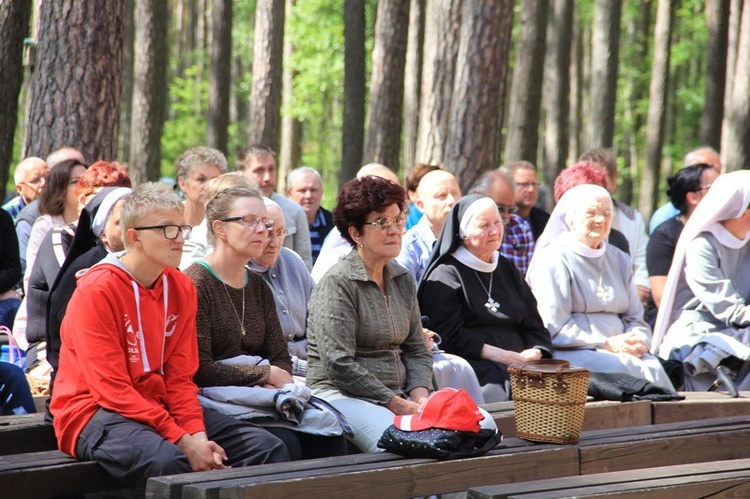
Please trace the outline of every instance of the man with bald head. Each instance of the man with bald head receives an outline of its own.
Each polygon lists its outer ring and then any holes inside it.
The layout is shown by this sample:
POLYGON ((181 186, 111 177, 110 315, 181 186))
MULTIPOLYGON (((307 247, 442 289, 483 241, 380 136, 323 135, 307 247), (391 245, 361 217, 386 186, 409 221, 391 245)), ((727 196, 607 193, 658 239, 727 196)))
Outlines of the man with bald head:
POLYGON ((504 225, 504 232, 503 241, 500 248, 500 254, 515 264, 521 275, 525 275, 535 247, 533 231, 530 223, 517 214, 518 210, 516 203, 516 185, 510 176, 497 170, 490 170, 481 175, 469 192, 473 194, 484 194, 493 199, 497 206, 504 225))
MULTIPOLYGON (((700 164, 706 164, 712 167, 718 174, 722 174, 722 165, 720 157, 717 151, 710 147, 701 147, 686 154, 684 158, 684 167, 687 167, 700 164)), ((658 208, 653 214, 649 223, 649 234, 652 234, 657 227, 668 220, 680 214, 679 210, 670 201, 658 208)))
POLYGON ((45 161, 37 157, 29 157, 20 162, 15 169, 14 176, 15 187, 18 195, 6 203, 2 206, 11 216, 15 222, 17 216, 24 207, 34 201, 43 190, 49 170, 45 161))
POLYGON ((406 233, 403 238, 401 251, 396 260, 411 272, 416 282, 420 280, 429 260, 434 244, 442 229, 445 221, 452 208, 461 196, 459 184, 454 175, 444 170, 434 170, 423 176, 416 189, 416 204, 423 214, 419 222, 406 233))

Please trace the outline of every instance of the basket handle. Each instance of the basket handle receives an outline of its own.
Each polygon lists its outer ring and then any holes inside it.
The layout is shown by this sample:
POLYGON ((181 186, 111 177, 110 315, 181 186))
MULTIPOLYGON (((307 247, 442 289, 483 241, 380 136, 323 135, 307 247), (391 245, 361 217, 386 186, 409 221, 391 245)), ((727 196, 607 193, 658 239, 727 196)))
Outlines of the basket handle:
POLYGON ((16 351, 20 360, 21 357, 21 349, 17 344, 13 335, 11 331, 8 327, 3 325, 4 326, 0 326, 0 335, 5 334, 8 336, 9 346, 9 357, 10 363, 15 364, 16 351))
POLYGON ((520 365, 519 372, 519 378, 523 378, 524 375, 528 376, 528 373, 524 372, 524 369, 529 366, 538 365, 557 365, 556 374, 557 380, 557 384, 556 388, 563 390, 568 386, 563 380, 562 373, 563 369, 571 367, 569 361, 557 359, 541 359, 539 360, 530 360, 520 365))

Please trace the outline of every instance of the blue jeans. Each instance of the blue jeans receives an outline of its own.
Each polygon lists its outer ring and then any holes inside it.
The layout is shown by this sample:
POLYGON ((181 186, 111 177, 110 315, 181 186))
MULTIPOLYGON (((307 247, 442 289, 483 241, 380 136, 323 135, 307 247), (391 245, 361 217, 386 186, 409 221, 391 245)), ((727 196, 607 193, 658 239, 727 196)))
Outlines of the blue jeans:
POLYGON ((17 366, 7 362, 0 361, 0 415, 6 415, 36 413, 35 404, 30 389, 23 370, 17 366))

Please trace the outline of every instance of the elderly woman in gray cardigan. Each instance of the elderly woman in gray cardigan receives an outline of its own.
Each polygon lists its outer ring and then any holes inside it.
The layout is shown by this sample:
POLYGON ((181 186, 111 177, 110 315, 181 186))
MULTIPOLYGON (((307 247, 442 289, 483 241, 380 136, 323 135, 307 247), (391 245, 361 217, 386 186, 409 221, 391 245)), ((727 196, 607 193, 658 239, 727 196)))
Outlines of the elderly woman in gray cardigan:
POLYGON ((405 221, 406 195, 401 187, 385 179, 368 176, 347 182, 339 193, 338 203, 333 213, 335 226, 356 250, 329 270, 314 290, 308 306, 308 373, 306 381, 316 395, 326 400, 344 414, 354 431, 353 443, 364 452, 378 451, 377 441, 396 415, 416 414, 428 394, 432 373, 432 360, 423 335, 413 279, 407 270, 391 260, 399 254, 405 221))

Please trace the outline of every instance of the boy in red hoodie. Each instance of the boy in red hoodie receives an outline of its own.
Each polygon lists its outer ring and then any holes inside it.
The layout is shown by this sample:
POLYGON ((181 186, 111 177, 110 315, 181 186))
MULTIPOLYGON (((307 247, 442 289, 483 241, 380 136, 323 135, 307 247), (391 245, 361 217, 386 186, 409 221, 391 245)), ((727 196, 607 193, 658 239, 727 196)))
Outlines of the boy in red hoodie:
POLYGON ((193 378, 198 362, 195 319, 197 303, 193 282, 177 270, 185 238, 190 236, 191 226, 185 225, 182 203, 176 195, 160 184, 148 183, 142 185, 123 202, 120 222, 125 248, 125 253, 109 255, 82 276, 68 306, 61 328, 62 348, 51 407, 58 444, 62 451, 81 460, 95 460, 115 477, 132 483, 153 476, 289 460, 286 448, 280 440, 259 427, 200 407, 193 378))

